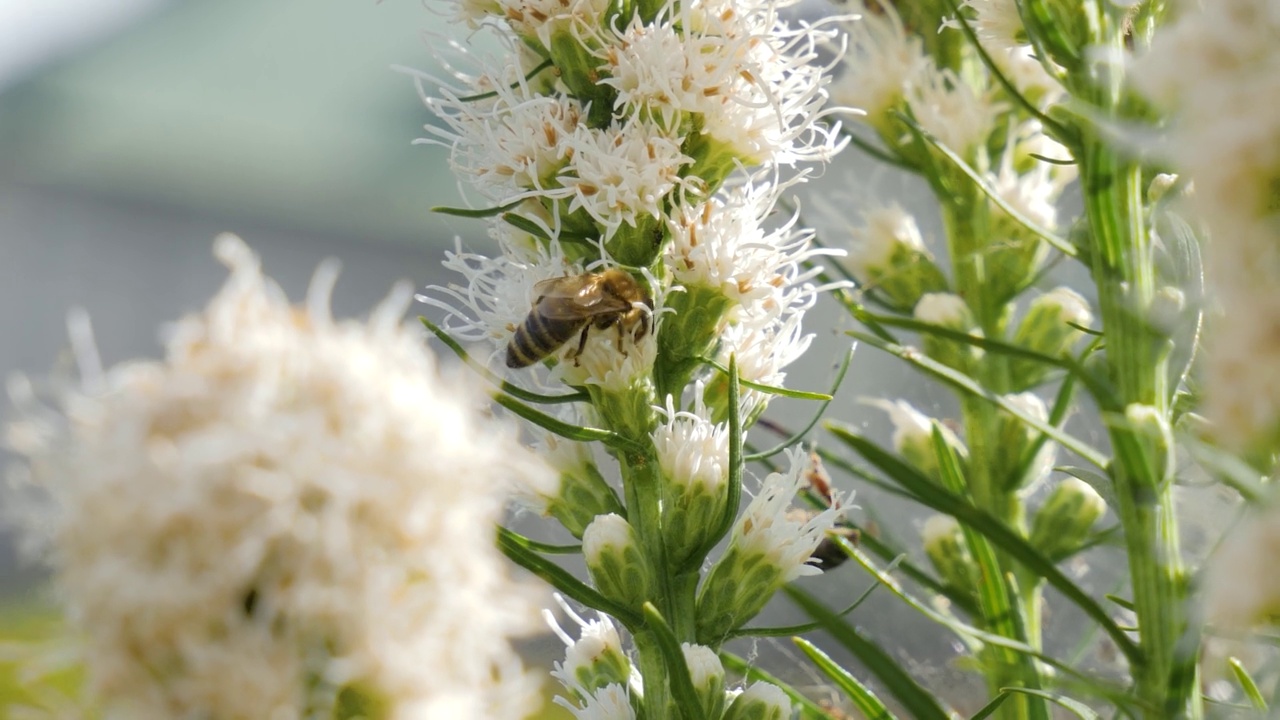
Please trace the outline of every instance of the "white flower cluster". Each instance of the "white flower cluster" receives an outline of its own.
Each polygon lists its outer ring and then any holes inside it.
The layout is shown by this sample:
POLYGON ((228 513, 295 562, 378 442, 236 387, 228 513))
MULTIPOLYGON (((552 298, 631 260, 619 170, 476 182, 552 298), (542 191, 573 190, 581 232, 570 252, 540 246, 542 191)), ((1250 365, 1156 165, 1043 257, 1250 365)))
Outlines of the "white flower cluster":
POLYGON ((12 468, 18 487, 43 500, 43 510, 26 503, 14 511, 50 560, 70 623, 84 638, 83 657, 95 700, 110 718, 292 718, 330 714, 336 703, 366 702, 389 718, 522 717, 537 698, 537 680, 524 672, 508 638, 533 629, 539 594, 510 580, 491 536, 511 480, 542 486, 552 482, 552 472, 520 447, 510 431, 481 416, 482 397, 456 381, 444 382, 419 333, 400 325, 412 291, 400 286, 364 323, 332 320, 327 301, 337 268, 320 268, 305 307, 294 307, 261 272, 258 259, 236 237, 222 236, 215 252, 233 273, 207 309, 176 324, 163 361, 129 363, 101 373, 86 351, 85 388, 65 391, 59 412, 42 405, 28 382, 10 383, 22 420, 8 430, 8 443, 27 461, 12 468))
POLYGON ((835 32, 806 24, 793 26, 779 17, 788 0, 692 0, 634 4, 626 13, 604 2, 460 2, 458 17, 496 32, 505 46, 522 49, 470 76, 459 72, 448 83, 419 75, 419 90, 444 127, 431 127, 432 142, 449 147, 453 168, 493 207, 507 208, 490 226, 502 254, 492 257, 456 252, 445 263, 463 276, 457 284, 429 290, 422 300, 446 311, 444 328, 460 340, 487 342, 493 365, 533 307, 539 281, 621 266, 646 283, 659 327, 636 342, 634 334, 591 331, 581 354, 573 341, 550 354, 556 368, 545 380, 535 371, 522 371, 529 381, 620 386, 650 372, 663 317, 675 312, 670 295, 704 287, 727 300, 706 334, 731 332, 745 342, 722 342, 722 352, 739 351, 745 380, 781 382, 781 369, 808 345, 799 328, 800 317, 816 294, 800 264, 812 256, 808 235, 789 222, 768 224, 777 196, 796 180, 780 181, 779 168, 828 159, 842 146, 837 125, 821 122, 827 75, 814 61, 835 32))
POLYGON ((1272 441, 1280 423, 1280 373, 1275 372, 1280 351, 1280 221, 1277 189, 1280 185, 1280 18, 1278 0, 1221 0, 1182 13, 1178 21, 1158 34, 1148 55, 1138 61, 1134 76, 1147 91, 1175 110, 1176 121, 1168 147, 1173 162, 1194 184, 1191 202, 1214 236, 1207 250, 1208 277, 1223 311, 1208 341, 1206 410, 1221 428, 1221 439, 1240 448, 1262 436, 1272 441))

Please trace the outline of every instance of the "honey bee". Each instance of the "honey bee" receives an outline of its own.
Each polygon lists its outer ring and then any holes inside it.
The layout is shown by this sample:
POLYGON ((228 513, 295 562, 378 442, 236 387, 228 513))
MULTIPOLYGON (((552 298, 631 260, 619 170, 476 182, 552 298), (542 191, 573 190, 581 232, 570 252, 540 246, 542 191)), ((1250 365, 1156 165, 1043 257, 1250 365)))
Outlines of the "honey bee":
POLYGON ((633 338, 638 341, 648 333, 652 302, 646 289, 623 269, 611 268, 600 272, 548 279, 535 285, 536 298, 530 312, 515 332, 507 347, 506 364, 511 368, 527 367, 555 352, 580 331, 578 347, 572 354, 575 362, 584 349, 590 329, 616 327, 618 332, 618 349, 622 353, 622 343, 626 332, 635 327, 633 338))

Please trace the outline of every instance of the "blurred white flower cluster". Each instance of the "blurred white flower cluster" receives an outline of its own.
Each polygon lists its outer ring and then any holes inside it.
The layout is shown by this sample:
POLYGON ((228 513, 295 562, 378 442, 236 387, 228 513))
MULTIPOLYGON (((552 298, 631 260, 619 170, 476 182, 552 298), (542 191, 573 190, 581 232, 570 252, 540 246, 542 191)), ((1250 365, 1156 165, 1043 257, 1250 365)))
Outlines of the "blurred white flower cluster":
POLYGON ((1142 87, 1174 111, 1175 122, 1168 147, 1173 162, 1195 186, 1189 200, 1213 234, 1207 255, 1208 277, 1222 311, 1208 339, 1206 408, 1225 443, 1242 449, 1257 440, 1274 441, 1280 434, 1280 375, 1274 371, 1280 354, 1280 225, 1280 69, 1280 3, 1275 0, 1219 0, 1199 9, 1190 3, 1174 24, 1159 33, 1149 54, 1140 60, 1134 72, 1142 87))
POLYGON ((261 272, 258 259, 236 237, 222 236, 215 252, 233 273, 205 311, 185 317, 173 328, 164 361, 136 361, 102 372, 83 348, 82 387, 62 391, 57 410, 43 404, 28 382, 11 381, 21 420, 8 430, 8 442, 25 460, 10 473, 27 498, 13 513, 54 569, 57 592, 72 626, 82 637, 90 703, 111 718, 231 720, 369 716, 390 718, 523 717, 537 702, 537 678, 525 673, 508 640, 533 629, 540 594, 511 580, 492 540, 511 481, 545 488, 552 473, 504 428, 481 413, 485 399, 455 379, 446 382, 418 332, 400 326, 412 290, 400 286, 363 322, 332 320, 327 304, 337 267, 321 266, 304 307, 293 306, 261 272))

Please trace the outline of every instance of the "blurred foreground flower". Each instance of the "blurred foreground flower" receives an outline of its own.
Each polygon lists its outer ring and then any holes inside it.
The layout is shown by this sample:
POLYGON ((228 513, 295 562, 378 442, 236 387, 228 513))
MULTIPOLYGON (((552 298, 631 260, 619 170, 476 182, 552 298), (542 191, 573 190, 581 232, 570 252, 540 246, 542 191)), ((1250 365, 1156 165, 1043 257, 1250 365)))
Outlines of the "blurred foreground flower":
POLYGON ((131 362, 101 373, 86 333, 79 338, 83 387, 59 393, 60 413, 43 406, 21 378, 9 383, 21 418, 8 432, 8 443, 27 460, 10 474, 27 497, 15 518, 51 564, 69 622, 82 636, 92 704, 110 718, 204 719, 522 717, 537 704, 537 682, 523 671, 508 638, 534 629, 540 596, 510 580, 492 540, 509 481, 546 489, 553 473, 481 412, 484 397, 439 379, 436 362, 418 335, 399 323, 412 293, 400 286, 363 323, 332 320, 327 303, 337 267, 325 264, 316 273, 305 307, 294 307, 261 272, 258 259, 238 238, 222 236, 214 252, 233 273, 206 311, 180 320, 167 343, 167 360, 131 362))
POLYGON ((1280 352, 1280 295, 1275 292, 1280 275, 1277 253, 1280 243, 1278 178, 1280 174, 1280 105, 1272 100, 1280 93, 1280 3, 1276 0, 1225 0, 1186 12, 1158 38, 1135 70, 1142 87, 1177 114, 1167 147, 1172 160, 1195 185, 1189 199, 1200 220, 1209 225, 1213 242, 1206 244, 1208 279, 1223 313, 1210 329, 1206 369, 1206 412, 1217 425, 1219 441, 1236 449, 1263 447, 1274 450, 1280 437, 1280 376, 1274 371, 1280 352))

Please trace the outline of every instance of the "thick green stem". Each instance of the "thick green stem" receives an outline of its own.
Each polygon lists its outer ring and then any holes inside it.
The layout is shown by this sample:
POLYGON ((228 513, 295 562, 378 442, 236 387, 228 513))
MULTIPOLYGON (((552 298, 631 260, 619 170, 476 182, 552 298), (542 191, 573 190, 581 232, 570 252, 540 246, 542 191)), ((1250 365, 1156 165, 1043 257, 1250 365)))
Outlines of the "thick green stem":
MULTIPOLYGON (((635 531, 649 564, 655 597, 649 598, 669 623, 675 623, 677 619, 666 555, 661 529, 661 475, 653 449, 643 452, 630 452, 623 456, 621 466, 629 522, 635 531)), ((666 720, 671 717, 672 708, 665 661, 657 641, 645 632, 637 632, 635 639, 641 675, 644 679, 646 717, 650 720, 666 720)))
MULTIPOLYGON (((701 575, 698 571, 677 574, 668 561, 661 525, 662 476, 657 461, 656 450, 648 445, 646 450, 627 453, 620 459, 629 521, 635 531, 650 566, 653 594, 648 600, 655 605, 680 642, 694 642, 696 637, 696 591, 701 575)), ((639 669, 644 680, 646 720, 666 720, 677 716, 671 697, 668 668, 657 641, 649 632, 639 631, 635 638, 639 669)))
MULTIPOLYGON (((1115 412, 1135 403, 1149 406, 1168 421, 1168 371, 1145 321, 1155 292, 1154 264, 1142 200, 1141 167, 1118 157, 1099 139, 1085 139, 1081 160, 1085 207, 1094 238, 1093 267, 1107 347, 1106 359, 1117 392, 1115 412)), ((1196 714, 1195 688, 1188 683, 1174 684, 1175 646, 1187 626, 1181 557, 1173 507, 1172 482, 1156 474, 1160 466, 1145 459, 1143 447, 1151 441, 1121 421, 1112 425, 1110 433, 1115 454, 1111 472, 1116 487, 1117 513, 1124 527, 1143 661, 1135 670, 1136 691, 1154 719, 1196 714)))
MULTIPOLYGON (((1157 287, 1151 234, 1146 224, 1142 167, 1134 160, 1119 155, 1090 128, 1083 128, 1077 149, 1086 214, 1091 232, 1092 275, 1097 288, 1106 346, 1106 360, 1116 396, 1102 401, 1106 410, 1119 414, 1135 404, 1149 408, 1165 423, 1170 421, 1167 359, 1149 328, 1150 309, 1157 287)), ((1153 446, 1153 440, 1125 421, 1109 423, 1114 456, 1110 472, 1115 485, 1116 511, 1123 525, 1142 657, 1133 670, 1136 693, 1150 718, 1198 717, 1202 710, 1193 674, 1176 673, 1178 642, 1187 628, 1185 585, 1172 492, 1172 473, 1150 457, 1173 449, 1153 446)), ((1125 118, 1129 104, 1121 67, 1101 61, 1090 66, 1073 93, 1089 101, 1107 118, 1125 118)), ((1122 10, 1094 0, 1086 4, 1093 43, 1118 55, 1124 52, 1126 26, 1122 10)))
MULTIPOLYGON (((1002 300, 985 291, 990 279, 985 261, 987 208, 975 194, 964 197, 954 196, 943 202, 943 214, 952 260, 956 291, 967 302, 986 338, 1003 339, 1008 314, 1002 300)), ((1024 531, 1024 508, 1015 490, 1006 487, 1010 462, 1017 462, 999 442, 999 409, 983 399, 966 397, 961 405, 969 457, 966 487, 957 490, 968 494, 976 505, 1003 519, 1012 528, 1024 531)), ((1039 648, 1039 615, 1040 589, 1037 583, 1014 584, 1008 581, 1021 567, 1004 553, 993 550, 984 538, 966 529, 966 539, 979 570, 978 602, 983 616, 980 621, 991 631, 1039 648)), ((994 694, 1009 686, 1039 689, 1043 684, 1035 658, 1014 651, 992 647, 985 650, 989 691, 994 694)), ((1050 715, 1045 700, 1018 694, 1000 708, 998 716, 1007 720, 1047 720, 1050 715)), ((1009 385, 1008 363, 1004 357, 988 355, 972 369, 980 383, 995 392, 1007 392, 1009 385)))

